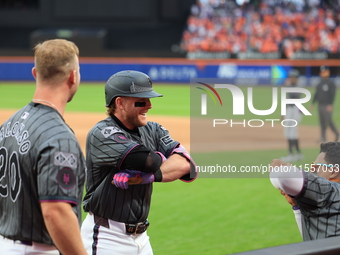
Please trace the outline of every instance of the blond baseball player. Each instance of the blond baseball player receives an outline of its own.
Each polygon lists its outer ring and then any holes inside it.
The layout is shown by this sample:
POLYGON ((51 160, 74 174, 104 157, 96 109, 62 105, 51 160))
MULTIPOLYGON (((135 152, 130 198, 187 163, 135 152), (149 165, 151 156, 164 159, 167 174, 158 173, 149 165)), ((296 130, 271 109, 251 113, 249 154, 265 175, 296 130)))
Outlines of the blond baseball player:
POLYGON ((110 77, 106 84, 105 89, 107 112, 109 116, 96 124, 88 134, 86 148, 87 153, 86 158, 88 173, 86 192, 84 200, 84 209, 88 214, 82 226, 82 234, 84 243, 89 254, 152 254, 152 250, 146 230, 149 226, 148 216, 150 207, 153 182, 167 182, 179 179, 189 182, 194 180, 196 175, 194 163, 185 148, 172 138, 167 130, 157 122, 147 122, 147 113, 152 107, 150 98, 163 96, 153 91, 151 79, 145 74, 137 71, 121 71, 110 77))

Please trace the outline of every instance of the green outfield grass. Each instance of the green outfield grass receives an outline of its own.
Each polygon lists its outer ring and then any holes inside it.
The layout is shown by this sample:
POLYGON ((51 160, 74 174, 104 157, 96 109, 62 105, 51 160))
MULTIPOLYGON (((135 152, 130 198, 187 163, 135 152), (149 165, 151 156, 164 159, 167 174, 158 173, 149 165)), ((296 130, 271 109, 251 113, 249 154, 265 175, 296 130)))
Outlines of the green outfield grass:
MULTIPOLYGON (((164 97, 152 99, 153 108, 149 114, 160 115, 189 116, 190 112, 190 106, 189 102, 190 93, 189 86, 181 85, 174 85, 170 86, 166 85, 154 85, 154 90, 164 95, 164 97)), ((82 83, 72 101, 67 106, 66 111, 87 112, 105 112, 105 101, 104 90, 105 82, 102 83, 82 83)), ((32 98, 35 87, 34 83, 24 83, 0 82, 0 109, 19 109, 28 103, 32 98)))
MULTIPOLYGON (((199 178, 191 183, 184 183, 180 181, 169 183, 155 183, 149 220, 152 224, 148 230, 155 255, 196 254, 200 255, 221 254, 228 254, 297 242, 301 241, 292 210, 283 197, 271 184, 267 173, 255 175, 242 175, 246 178, 235 178, 236 175, 227 175, 222 178, 199 178)), ((149 114, 161 115, 190 116, 190 91, 189 86, 181 85, 165 85, 155 84, 154 88, 158 92, 164 94, 163 98, 152 99, 153 107, 149 114)), ((222 158, 230 164, 238 168, 245 165, 268 165, 272 159, 286 154, 286 150, 267 150, 263 151, 231 152, 195 154, 194 157, 212 164, 222 158)), ((105 112, 104 89, 104 83, 98 84, 83 83, 74 99, 67 107, 67 111, 94 112, 105 112)), ((12 83, 0 82, 0 109, 18 109, 25 105, 31 100, 34 90, 34 83, 12 83)), ((270 107, 271 90, 267 88, 256 87, 254 105, 261 110, 270 107)), ((318 153, 317 144, 315 148, 302 149, 306 159, 295 163, 299 166, 313 161, 318 153)), ((314 108, 312 117, 304 118, 302 124, 317 125, 317 116, 314 108)), ((340 113, 337 106, 340 102, 340 93, 337 94, 334 120, 338 121, 340 113)), ((252 118, 247 111, 244 118, 252 118)), ((229 103, 226 97, 223 102, 229 103)))

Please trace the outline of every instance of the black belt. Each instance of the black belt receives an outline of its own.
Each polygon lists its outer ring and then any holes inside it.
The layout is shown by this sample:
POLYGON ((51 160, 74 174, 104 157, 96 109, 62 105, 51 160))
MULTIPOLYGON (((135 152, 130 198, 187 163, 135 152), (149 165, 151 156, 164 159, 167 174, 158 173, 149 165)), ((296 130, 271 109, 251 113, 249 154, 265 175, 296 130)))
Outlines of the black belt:
MULTIPOLYGON (((135 224, 131 224, 125 223, 126 233, 127 234, 131 235, 132 234, 141 234, 145 232, 149 226, 150 225, 147 219, 143 222, 135 224)), ((100 217, 101 216, 94 215, 94 220, 95 224, 102 226, 106 228, 109 228, 109 224, 108 219, 100 217)))
POLYGON ((3 236, 4 239, 12 241, 15 243, 17 243, 25 245, 32 246, 33 244, 33 242, 31 241, 27 241, 15 240, 4 237, 3 236))
POLYGON ((32 241, 25 241, 15 240, 18 242, 25 245, 32 246, 32 244, 33 246, 32 241))

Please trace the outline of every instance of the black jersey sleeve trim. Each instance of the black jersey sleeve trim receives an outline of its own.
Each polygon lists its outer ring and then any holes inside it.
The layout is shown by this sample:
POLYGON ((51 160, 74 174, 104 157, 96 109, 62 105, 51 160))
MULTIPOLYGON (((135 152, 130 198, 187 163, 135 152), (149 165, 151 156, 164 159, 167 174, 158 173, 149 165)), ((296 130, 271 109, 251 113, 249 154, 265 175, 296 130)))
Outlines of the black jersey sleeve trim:
POLYGON ((180 146, 180 142, 175 141, 170 149, 169 149, 164 153, 163 153, 166 158, 167 158, 172 155, 174 150, 179 146, 180 146))
POLYGON ((78 204, 77 199, 73 197, 61 196, 40 196, 39 198, 39 202, 62 202, 69 203, 77 205, 78 204))

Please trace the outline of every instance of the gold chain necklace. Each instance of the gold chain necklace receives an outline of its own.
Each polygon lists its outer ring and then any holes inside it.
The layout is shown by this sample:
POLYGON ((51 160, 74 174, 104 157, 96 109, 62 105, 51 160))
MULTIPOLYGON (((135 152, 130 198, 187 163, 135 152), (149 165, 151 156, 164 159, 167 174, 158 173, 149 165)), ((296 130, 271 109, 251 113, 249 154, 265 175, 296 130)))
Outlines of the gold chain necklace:
POLYGON ((52 103, 44 100, 38 99, 34 99, 31 101, 36 102, 42 102, 46 103, 51 106, 53 106, 51 107, 58 111, 56 106, 52 103))

